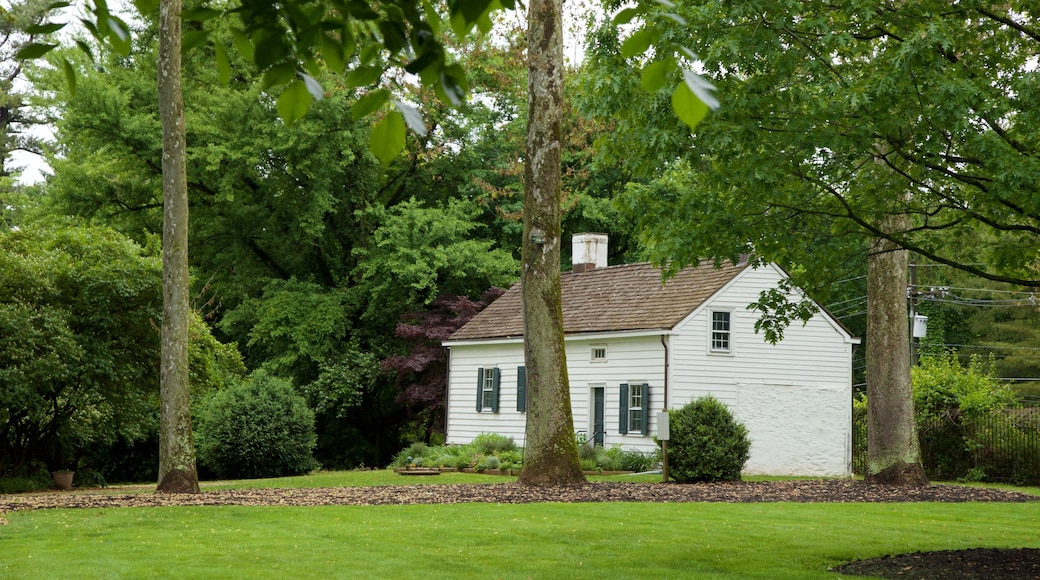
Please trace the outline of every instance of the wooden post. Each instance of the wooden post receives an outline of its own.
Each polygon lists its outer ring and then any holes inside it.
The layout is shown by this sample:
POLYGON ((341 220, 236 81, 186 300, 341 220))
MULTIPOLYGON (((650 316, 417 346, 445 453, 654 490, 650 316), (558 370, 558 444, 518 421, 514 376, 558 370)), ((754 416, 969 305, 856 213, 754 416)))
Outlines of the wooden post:
POLYGON ((666 440, 661 441, 662 445, 662 463, 663 483, 667 483, 669 479, 668 460, 667 445, 668 441, 666 440))

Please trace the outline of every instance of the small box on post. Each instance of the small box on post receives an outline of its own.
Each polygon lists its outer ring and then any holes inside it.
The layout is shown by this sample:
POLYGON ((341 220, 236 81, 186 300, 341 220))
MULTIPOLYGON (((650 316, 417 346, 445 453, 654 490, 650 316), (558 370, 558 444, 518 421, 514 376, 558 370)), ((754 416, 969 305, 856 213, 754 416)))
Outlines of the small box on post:
POLYGON ((662 450, 662 467, 663 483, 667 483, 669 478, 668 469, 668 464, 667 443, 670 437, 670 430, 669 415, 667 411, 661 411, 657 417, 657 439, 661 442, 662 450))

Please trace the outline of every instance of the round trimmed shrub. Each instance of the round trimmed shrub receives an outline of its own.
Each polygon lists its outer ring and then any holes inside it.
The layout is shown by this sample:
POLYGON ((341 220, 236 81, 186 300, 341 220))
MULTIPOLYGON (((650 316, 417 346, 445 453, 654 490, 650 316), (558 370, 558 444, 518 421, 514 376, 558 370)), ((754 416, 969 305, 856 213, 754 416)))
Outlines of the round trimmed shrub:
POLYGON ((319 467, 312 454, 316 443, 313 412, 302 397, 297 394, 289 381, 272 376, 263 371, 257 371, 248 378, 212 395, 203 402, 197 417, 197 450, 200 463, 222 478, 252 478, 277 477, 305 473, 319 467))
POLYGON ((670 411, 670 438, 668 442, 669 468, 669 478, 681 483, 727 481, 740 480, 743 467, 750 455, 750 441, 746 427, 735 419, 727 406, 713 397, 707 396, 698 399, 677 410, 670 411))

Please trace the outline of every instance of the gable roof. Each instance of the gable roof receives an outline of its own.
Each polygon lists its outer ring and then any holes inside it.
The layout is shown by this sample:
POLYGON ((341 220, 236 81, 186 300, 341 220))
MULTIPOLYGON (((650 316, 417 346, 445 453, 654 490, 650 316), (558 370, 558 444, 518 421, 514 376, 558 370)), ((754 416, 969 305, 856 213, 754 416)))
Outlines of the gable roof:
MULTIPOLYGON (((561 273, 562 302, 565 334, 671 329, 750 265, 746 262, 736 265, 727 262, 717 270, 712 262, 705 262, 698 266, 684 269, 663 284, 660 269, 644 263, 606 267, 580 273, 561 273)), ((450 341, 508 338, 523 337, 522 286, 518 283, 449 337, 450 341)))

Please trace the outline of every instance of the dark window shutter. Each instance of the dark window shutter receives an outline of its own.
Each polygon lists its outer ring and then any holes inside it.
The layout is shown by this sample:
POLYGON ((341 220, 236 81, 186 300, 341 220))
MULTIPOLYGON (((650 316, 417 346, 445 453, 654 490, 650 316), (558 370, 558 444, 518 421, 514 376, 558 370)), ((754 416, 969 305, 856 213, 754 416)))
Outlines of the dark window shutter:
POLYGON ((650 415, 650 391, 648 383, 644 383, 642 386, 643 394, 643 399, 642 403, 643 407, 642 435, 646 435, 650 432, 648 428, 650 415))
POLYGON ((620 401, 619 424, 619 434, 627 434, 628 432, 629 391, 628 384, 620 384, 620 401))
POLYGON ((483 391, 484 373, 484 369, 480 368, 478 371, 477 392, 476 403, 476 410, 478 413, 482 411, 483 407, 483 391))
POLYGON ((526 412, 526 370, 524 366, 519 366, 517 369, 517 412, 526 412))
POLYGON ((492 391, 491 411, 496 414, 499 410, 500 375, 500 369, 496 367, 492 369, 493 382, 492 391))

